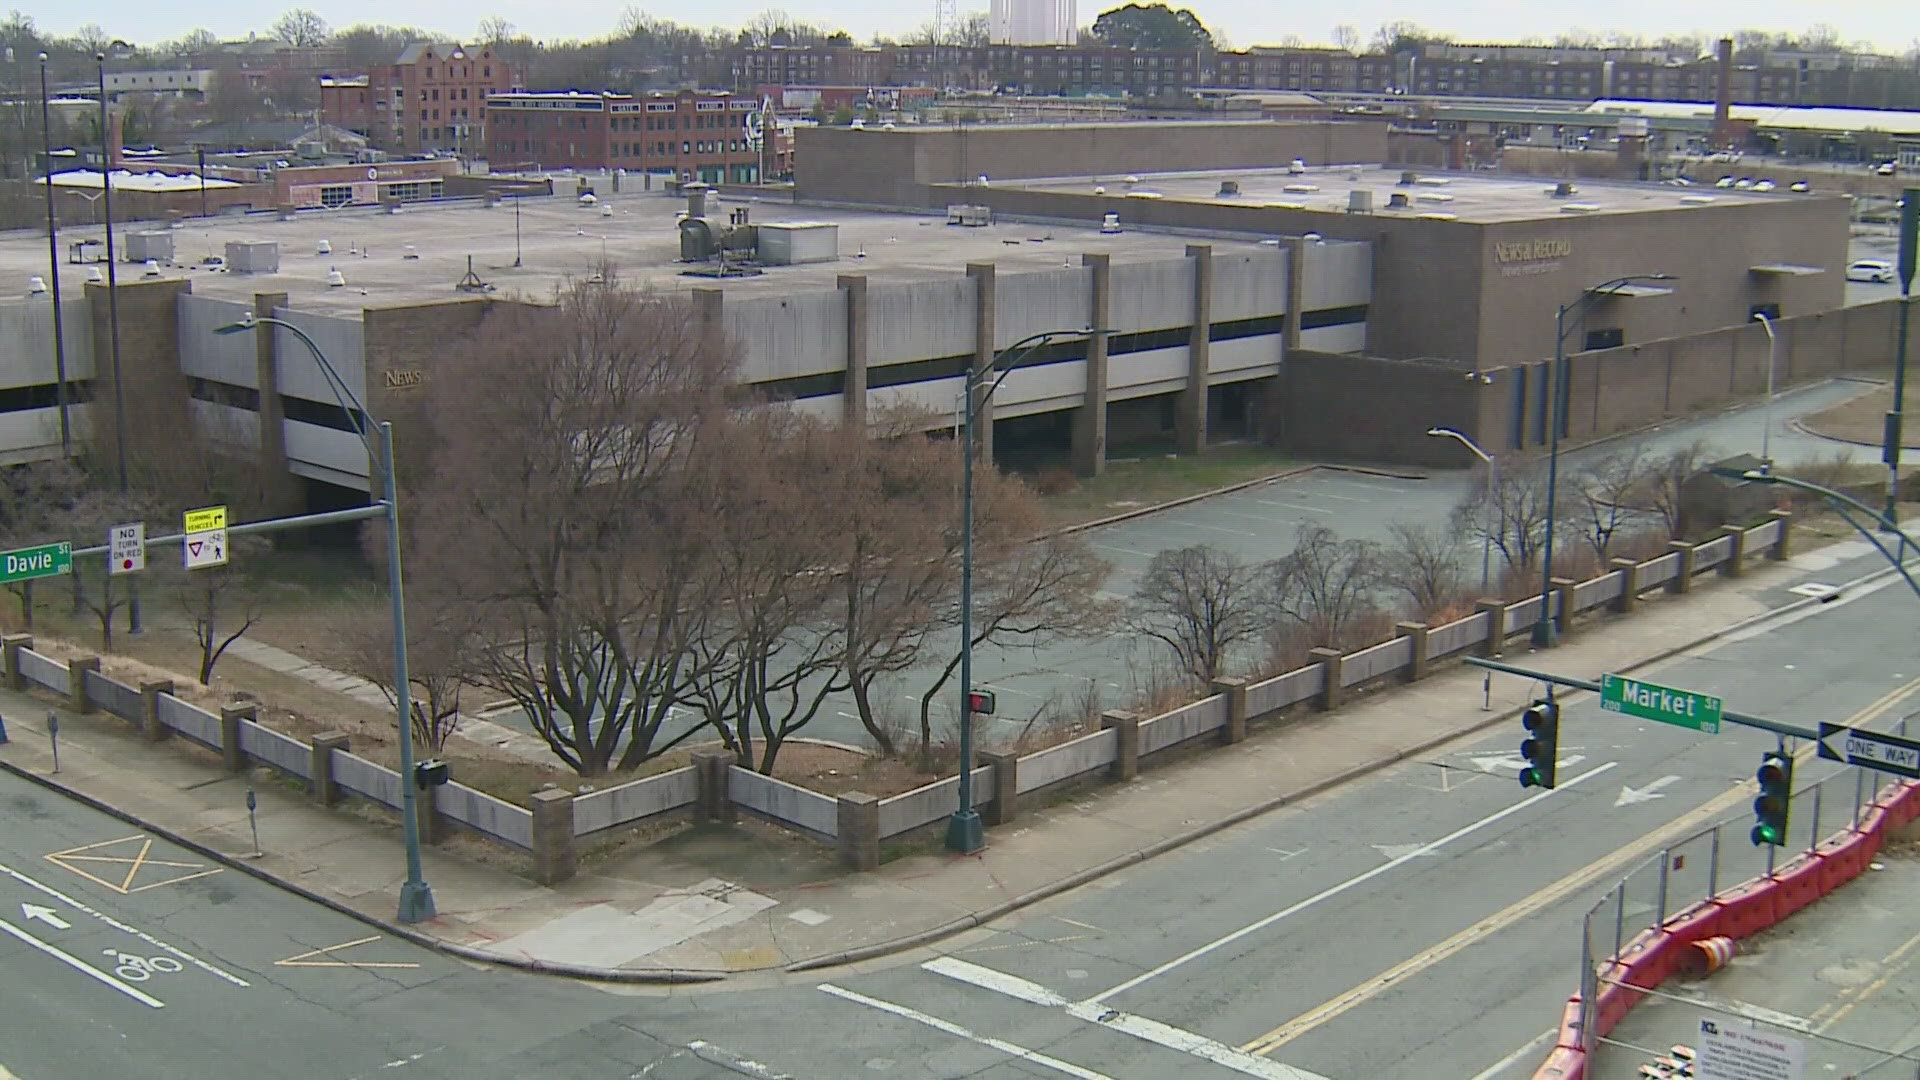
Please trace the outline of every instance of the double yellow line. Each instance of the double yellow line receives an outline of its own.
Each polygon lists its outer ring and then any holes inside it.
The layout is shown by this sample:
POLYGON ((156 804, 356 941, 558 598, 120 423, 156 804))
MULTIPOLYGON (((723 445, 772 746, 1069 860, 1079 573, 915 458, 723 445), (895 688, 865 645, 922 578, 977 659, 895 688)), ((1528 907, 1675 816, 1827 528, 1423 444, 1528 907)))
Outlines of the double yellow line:
MULTIPOLYGON (((1399 984, 1507 928, 1562 901, 1577 892, 1699 828, 1752 796, 1758 785, 1747 780, 1645 836, 1614 851, 1421 952, 1238 1047, 1243 1052, 1264 1055, 1346 1013, 1399 984)), ((1920 677, 1890 692, 1846 719, 1846 726, 1860 726, 1870 722, 1920 690, 1920 677)), ((1802 761, 1816 752, 1810 742, 1799 750, 1795 758, 1802 761)))

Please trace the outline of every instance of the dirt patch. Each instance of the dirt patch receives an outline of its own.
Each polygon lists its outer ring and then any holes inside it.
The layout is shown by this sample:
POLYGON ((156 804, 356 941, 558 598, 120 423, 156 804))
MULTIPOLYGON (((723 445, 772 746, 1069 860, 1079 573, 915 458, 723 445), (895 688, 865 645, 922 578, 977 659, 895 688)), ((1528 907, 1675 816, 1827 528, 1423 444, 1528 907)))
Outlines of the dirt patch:
MULTIPOLYGON (((1820 436, 1868 445, 1883 445, 1885 414, 1892 408, 1893 394, 1892 386, 1881 386, 1827 409, 1801 417, 1798 422, 1803 429, 1820 436)), ((1920 448, 1920 423, 1910 423, 1904 427, 1902 443, 1905 448, 1920 448)), ((1911 382, 1906 389, 1906 412, 1920 404, 1920 391, 1911 382)))

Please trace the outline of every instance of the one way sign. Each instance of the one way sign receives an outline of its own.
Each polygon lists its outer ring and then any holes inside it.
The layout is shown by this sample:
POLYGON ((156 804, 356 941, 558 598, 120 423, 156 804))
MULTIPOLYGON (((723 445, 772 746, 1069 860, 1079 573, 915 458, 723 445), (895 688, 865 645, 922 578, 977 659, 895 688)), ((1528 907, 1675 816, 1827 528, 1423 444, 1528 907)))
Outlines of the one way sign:
POLYGON ((1920 743, 1885 734, 1865 732, 1839 725, 1822 723, 1819 727, 1818 757, 1900 775, 1920 780, 1920 743))

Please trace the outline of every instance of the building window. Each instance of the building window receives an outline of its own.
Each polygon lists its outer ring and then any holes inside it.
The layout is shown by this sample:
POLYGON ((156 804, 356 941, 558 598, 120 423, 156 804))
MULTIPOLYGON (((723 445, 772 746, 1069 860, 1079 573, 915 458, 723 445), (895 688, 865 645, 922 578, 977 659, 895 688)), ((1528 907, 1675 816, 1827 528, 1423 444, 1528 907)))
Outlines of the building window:
POLYGON ((352 202, 352 185, 328 185, 320 188, 320 201, 322 206, 331 209, 347 205, 352 202))

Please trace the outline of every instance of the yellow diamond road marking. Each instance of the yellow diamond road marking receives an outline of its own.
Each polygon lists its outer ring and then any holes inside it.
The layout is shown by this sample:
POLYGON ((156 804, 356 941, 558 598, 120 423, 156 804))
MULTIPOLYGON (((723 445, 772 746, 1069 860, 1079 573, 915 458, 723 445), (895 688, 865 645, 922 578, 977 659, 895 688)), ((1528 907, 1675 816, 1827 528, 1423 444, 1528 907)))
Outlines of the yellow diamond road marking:
POLYGON ((275 966, 288 967, 319 968, 402 969, 417 969, 420 964, 411 962, 367 962, 333 959, 339 952, 381 940, 379 934, 332 946, 313 950, 275 962, 275 966))
MULTIPOLYGON (((220 873, 221 869, 207 864, 152 858, 153 837, 135 835, 46 854, 45 860, 124 896, 220 873), (177 871, 158 880, 135 884, 142 871, 177 871), (97 872, 84 868, 81 863, 96 868, 97 872), (115 849, 115 853, 103 853, 104 849, 115 849)), ((156 874, 148 872, 149 879, 156 874)))

